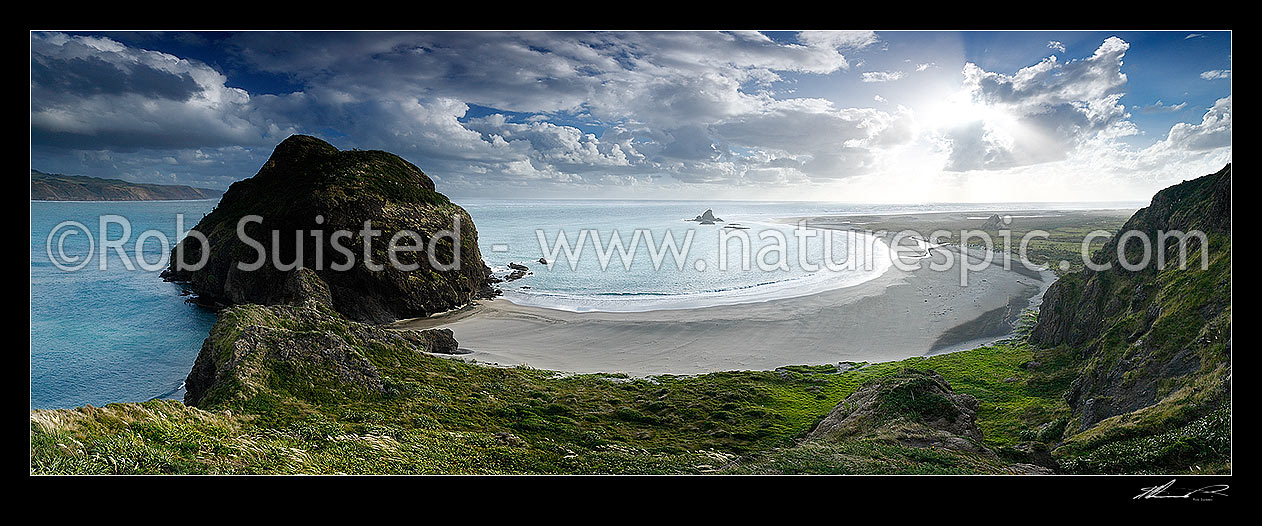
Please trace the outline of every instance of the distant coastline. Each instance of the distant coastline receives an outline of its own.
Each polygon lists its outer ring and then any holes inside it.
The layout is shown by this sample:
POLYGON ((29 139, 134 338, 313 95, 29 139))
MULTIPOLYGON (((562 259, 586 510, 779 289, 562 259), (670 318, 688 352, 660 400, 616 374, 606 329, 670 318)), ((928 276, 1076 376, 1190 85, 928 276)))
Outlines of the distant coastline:
POLYGON ((222 196, 223 191, 180 185, 170 185, 135 183, 114 179, 44 173, 37 170, 31 170, 31 200, 60 202, 65 201, 171 201, 216 199, 222 196))
POLYGON ((81 203, 85 204, 92 203, 105 203, 116 202, 120 203, 143 202, 168 203, 215 201, 219 198, 213 197, 211 198, 168 199, 124 200, 68 200, 46 199, 29 199, 33 203, 68 203, 66 204, 81 203))

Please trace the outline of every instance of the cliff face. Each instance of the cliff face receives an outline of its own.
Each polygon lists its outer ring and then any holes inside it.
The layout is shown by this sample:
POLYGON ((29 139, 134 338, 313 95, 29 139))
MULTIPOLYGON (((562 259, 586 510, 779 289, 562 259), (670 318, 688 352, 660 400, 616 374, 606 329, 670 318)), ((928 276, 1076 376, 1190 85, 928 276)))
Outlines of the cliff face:
MULTIPOLYGON (((206 255, 197 239, 188 237, 173 252, 171 266, 163 277, 185 283, 204 300, 227 305, 253 303, 266 305, 284 303, 289 294, 285 288, 292 264, 311 269, 328 290, 331 308, 353 320, 382 323, 402 318, 422 316, 464 305, 483 289, 489 270, 482 261, 477 242, 477 231, 468 213, 436 191, 432 180, 414 165, 390 153, 379 151, 342 151, 315 137, 295 135, 282 142, 255 176, 231 185, 216 208, 193 228, 208 238, 206 255), (405 230, 419 234, 419 251, 396 251, 398 262, 416 269, 391 265, 388 247, 394 235, 405 230), (265 265, 255 270, 242 270, 237 264, 259 261, 259 251, 237 235, 238 220, 250 215, 260 216, 262 221, 245 223, 244 234, 263 247, 265 265), (177 268, 182 245, 184 262, 194 263, 204 256, 208 262, 198 271, 177 268), (365 239, 370 238, 371 263, 365 255, 365 239), (438 235, 443 231, 458 228, 458 236, 438 235), (376 235, 363 231, 368 220, 376 235), (349 233, 334 240, 337 231, 349 233), (430 263, 431 254, 439 266, 430 263)), ((416 244, 410 236, 397 243, 405 247, 416 244)))
POLYGON ((123 180, 53 174, 47 174, 32 169, 31 174, 31 199, 47 201, 120 201, 209 199, 221 196, 223 192, 215 190, 179 185, 165 185, 130 183, 123 180))
MULTIPOLYGON (((1075 352, 1081 372, 1066 397, 1076 417, 1066 431, 1070 434, 1090 428, 1105 419, 1166 402, 1173 407, 1212 403, 1226 399, 1230 374, 1230 332, 1231 164, 1216 173, 1176 185, 1157 193, 1149 206, 1136 212, 1120 232, 1138 231, 1150 240, 1152 263, 1134 272, 1123 268, 1118 254, 1119 233, 1093 256, 1094 262, 1112 264, 1107 271, 1086 270, 1060 278, 1047 290, 1031 340, 1046 347, 1064 346, 1075 352), (1185 269, 1179 269, 1179 241, 1175 238, 1165 239, 1166 268, 1159 270, 1156 264, 1159 233, 1203 231, 1209 246, 1189 236, 1185 269), (1202 254, 1209 268, 1201 269, 1202 254)), ((1140 262, 1145 251, 1137 239, 1126 243, 1123 253, 1131 264, 1140 262)))

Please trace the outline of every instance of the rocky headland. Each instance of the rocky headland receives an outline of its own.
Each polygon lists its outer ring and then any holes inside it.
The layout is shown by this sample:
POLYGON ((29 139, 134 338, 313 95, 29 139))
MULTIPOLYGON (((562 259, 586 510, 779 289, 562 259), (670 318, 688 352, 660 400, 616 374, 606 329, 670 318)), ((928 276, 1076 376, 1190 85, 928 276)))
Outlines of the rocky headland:
POLYGON ((1109 267, 1099 271, 1088 269, 1061 277, 1048 289, 1030 338, 1039 345, 1064 350, 1081 370, 1065 397, 1075 414, 1066 427, 1066 436, 1087 430, 1103 422, 1121 425, 1157 415, 1183 421, 1230 400, 1231 370, 1231 164, 1217 172, 1158 191, 1149 206, 1136 212, 1121 230, 1136 233, 1148 240, 1149 265, 1131 271, 1123 266, 1122 255, 1133 265, 1143 260, 1145 249, 1138 236, 1118 250, 1122 236, 1114 236, 1093 256, 1095 263, 1109 267), (1167 257, 1165 268, 1158 268, 1156 252, 1160 249, 1167 257), (1186 268, 1180 268, 1180 244, 1185 255, 1186 268), (1171 236, 1199 231, 1205 236, 1171 236))
POLYGON ((435 190, 434 182, 414 164, 384 151, 342 151, 315 137, 295 135, 280 143, 256 176, 232 184, 216 208, 192 229, 207 238, 205 246, 191 234, 175 247, 165 279, 186 283, 203 303, 221 305, 284 303, 289 273, 299 266, 313 270, 310 279, 322 281, 329 291, 330 308, 352 320, 381 324, 462 307, 477 296, 494 294, 486 282, 490 271, 483 262, 477 242, 477 229, 466 211, 435 190), (179 262, 194 263, 204 258, 207 262, 199 270, 185 270, 179 262), (410 247, 390 253, 391 239, 403 235, 397 246, 410 247), (237 232, 239 224, 257 247, 250 246, 237 232), (265 263, 255 270, 243 270, 239 264, 265 263), (240 221, 252 215, 256 220, 240 221), (390 263, 393 256, 401 265, 390 263))

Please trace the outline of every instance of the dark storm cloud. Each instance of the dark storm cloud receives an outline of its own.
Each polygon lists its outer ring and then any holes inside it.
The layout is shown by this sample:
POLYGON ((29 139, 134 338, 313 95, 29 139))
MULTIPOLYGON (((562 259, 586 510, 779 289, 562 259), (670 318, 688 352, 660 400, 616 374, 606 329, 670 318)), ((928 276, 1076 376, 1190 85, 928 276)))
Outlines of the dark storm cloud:
POLYGON ((294 129, 258 112, 246 91, 226 86, 226 77, 206 64, 155 51, 132 48, 107 38, 74 36, 57 33, 35 33, 31 42, 31 133, 33 146, 45 149, 133 151, 139 149, 160 149, 265 145, 294 129))
POLYGON ((41 90, 33 100, 40 105, 52 100, 86 96, 131 94, 180 101, 186 101, 202 89, 188 72, 174 73, 156 69, 145 64, 132 64, 118 65, 93 56, 66 59, 42 56, 37 56, 32 59, 31 76, 32 84, 41 90))

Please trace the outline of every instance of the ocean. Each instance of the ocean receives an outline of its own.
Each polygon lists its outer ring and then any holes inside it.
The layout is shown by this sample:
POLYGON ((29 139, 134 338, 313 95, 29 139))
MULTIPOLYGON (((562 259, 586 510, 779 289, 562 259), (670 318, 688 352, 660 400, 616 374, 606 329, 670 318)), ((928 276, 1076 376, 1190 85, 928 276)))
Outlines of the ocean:
MULTIPOLYGON (((113 249, 107 250, 107 269, 99 270, 100 244, 89 254, 88 236, 82 232, 63 236, 72 225, 53 230, 64 221, 78 221, 95 236, 99 232, 100 216, 113 214, 128 218, 133 242, 142 230, 161 229, 174 244, 177 214, 185 214, 188 229, 215 206, 216 200, 199 201, 129 202, 31 202, 31 356, 31 408, 56 408, 147 400, 177 393, 216 317, 212 311, 186 303, 179 285, 161 281, 157 271, 127 270, 113 249), (59 239, 67 257, 91 258, 83 269, 68 271, 55 267, 45 244, 53 233, 54 257, 62 257, 56 248, 59 239)), ((158 261, 170 248, 153 238, 141 249, 151 263, 158 261)), ((109 240, 123 235, 121 225, 108 226, 109 240)), ((134 243, 125 243, 124 254, 135 257, 134 243)))
MULTIPOLYGON (((471 213, 479 234, 479 246, 485 260, 500 277, 510 273, 509 262, 528 266, 528 276, 498 285, 507 300, 521 304, 576 311, 633 311, 706 307, 793 297, 857 284, 880 275, 889 265, 881 244, 836 233, 829 239, 794 236, 794 226, 776 220, 802 216, 1000 209, 1103 208, 1105 204, 1029 203, 884 205, 800 202, 542 200, 454 199, 471 213), (810 272, 799 263, 801 252, 807 262, 855 262, 850 268, 810 272), (616 230, 629 254, 624 258, 614 249, 601 258, 595 241, 608 250, 616 230), (663 242, 669 231, 678 250, 691 235, 691 243, 678 263, 663 242), (709 225, 687 221, 708 209, 724 221, 709 225), (561 231, 566 235, 574 258, 553 249, 561 231), (750 269, 743 269, 741 235, 749 238, 750 269), (785 258, 787 269, 774 264, 785 258), (544 256, 552 266, 538 263, 544 256), (637 230, 641 237, 632 249, 637 230)), ((66 234, 76 227, 63 222, 76 221, 98 238, 101 216, 125 216, 132 227, 127 237, 119 225, 109 225, 109 239, 128 237, 122 253, 135 260, 135 241, 142 231, 159 230, 166 237, 151 236, 139 250, 151 264, 158 261, 176 243, 176 214, 184 214, 184 228, 190 228, 216 204, 215 200, 150 202, 31 202, 31 408, 58 408, 176 397, 216 316, 213 312, 186 302, 179 285, 161 281, 158 267, 126 269, 114 248, 105 249, 107 269, 100 270, 101 244, 90 245, 86 233, 66 234), (81 270, 63 270, 54 263, 71 266, 87 263, 81 270)))
POLYGON ((796 226, 775 220, 831 210, 801 203, 574 200, 538 200, 514 202, 483 200, 461 201, 476 222, 483 257, 498 277, 509 273, 508 263, 525 264, 530 270, 526 277, 498 285, 504 292, 504 298, 518 304, 574 311, 623 312, 707 307, 788 298, 856 284, 878 276, 890 266, 885 246, 866 236, 848 236, 838 232, 817 233, 813 238, 795 236, 796 226), (689 220, 708 210, 723 221, 708 225, 689 220), (808 263, 821 263, 826 255, 841 270, 813 269, 808 263), (625 252, 612 247, 616 239, 622 242, 625 252), (572 251, 557 244, 561 239, 572 251), (552 264, 537 263, 541 257, 552 264), (809 265, 799 264, 802 256, 809 265))

